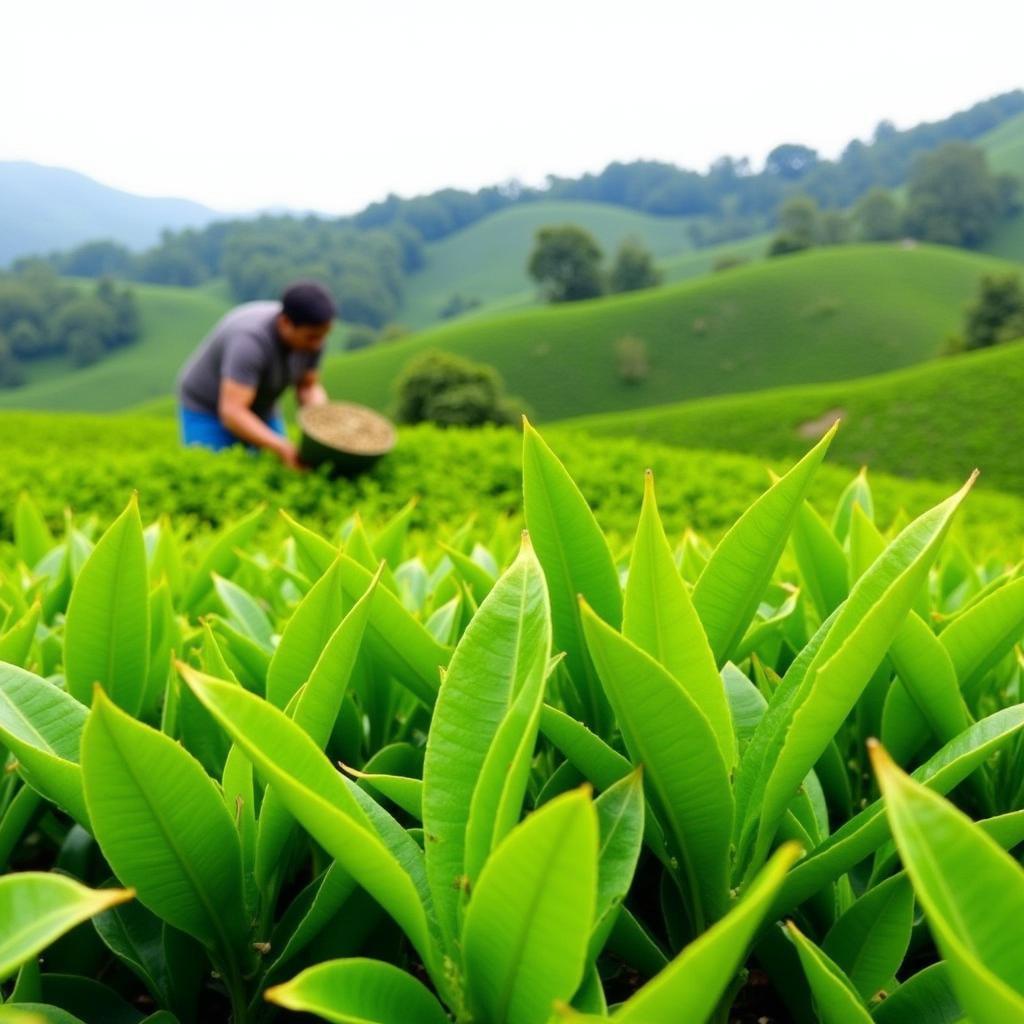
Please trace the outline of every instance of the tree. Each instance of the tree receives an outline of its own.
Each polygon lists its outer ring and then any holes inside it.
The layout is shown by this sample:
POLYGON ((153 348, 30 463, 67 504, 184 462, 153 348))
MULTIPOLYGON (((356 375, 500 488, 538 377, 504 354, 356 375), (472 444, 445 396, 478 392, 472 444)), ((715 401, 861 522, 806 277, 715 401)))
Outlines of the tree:
POLYGON ((850 219, 841 210, 826 210, 820 214, 818 225, 818 232, 819 240, 822 245, 839 245, 847 243, 850 239, 851 229, 850 219))
POLYGON ((600 270, 603 254, 597 242, 590 233, 576 226, 542 227, 536 234, 535 244, 528 263, 528 272, 541 286, 547 300, 551 302, 566 302, 591 298, 601 295, 604 289, 600 270))
POLYGON ((968 143, 952 142, 918 159, 908 187, 907 226, 910 233, 925 241, 971 248, 979 246, 990 236, 1004 212, 1005 189, 989 171, 984 153, 968 143))
POLYGON ((20 386, 24 381, 24 374, 22 368, 18 362, 6 337, 0 333, 0 388, 10 388, 20 386))
POLYGON ((661 281, 661 274, 655 266, 652 254, 636 240, 628 239, 619 246, 609 277, 609 288, 611 292, 618 293, 634 291, 657 286, 661 281))
POLYGON ((968 309, 965 324, 964 347, 969 350, 988 347, 1024 336, 1024 288, 1018 275, 1011 273, 1000 275, 985 275, 982 279, 978 296, 968 309))
POLYGON ((767 155, 765 169, 766 173, 792 181, 799 179, 808 173, 818 162, 818 154, 816 150, 801 144, 786 143, 776 147, 767 155))
POLYGON ((800 251, 811 247, 818 242, 820 235, 820 212, 814 199, 805 195, 795 195, 786 200, 779 209, 778 216, 779 232, 773 241, 769 250, 770 256, 800 251))
POLYGON ((74 366, 81 368, 94 364, 102 358, 104 353, 104 345, 102 340, 95 332, 85 327, 75 327, 66 336, 66 346, 68 354, 74 366))
POLYGON ((853 217, 857 227, 858 236, 861 240, 870 242, 891 241, 902 236, 902 214, 893 194, 887 189, 876 187, 863 196, 854 209, 853 217))
POLYGON ((487 423, 508 424, 516 421, 516 410, 505 396, 502 379, 494 368, 439 351, 431 351, 422 354, 408 363, 398 380, 396 418, 401 423, 434 422, 444 426, 477 426, 487 423))
POLYGON ((117 328, 115 315, 106 304, 95 298, 75 298, 58 310, 54 319, 53 333, 78 367, 88 365, 102 357, 104 351, 115 337, 117 328))

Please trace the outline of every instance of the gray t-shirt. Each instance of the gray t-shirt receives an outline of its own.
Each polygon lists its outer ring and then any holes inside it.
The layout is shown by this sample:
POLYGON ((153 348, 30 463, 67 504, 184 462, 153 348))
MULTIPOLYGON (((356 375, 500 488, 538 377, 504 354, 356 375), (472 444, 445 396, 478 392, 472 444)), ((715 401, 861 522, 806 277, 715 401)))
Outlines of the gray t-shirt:
POLYGON ((217 414, 221 380, 227 378, 257 390, 251 410, 265 420, 274 414, 276 400, 290 386, 297 384, 309 371, 318 368, 322 353, 292 350, 277 336, 276 319, 282 308, 280 302, 258 301, 237 306, 222 318, 185 365, 178 378, 178 394, 183 407, 193 411, 217 414))

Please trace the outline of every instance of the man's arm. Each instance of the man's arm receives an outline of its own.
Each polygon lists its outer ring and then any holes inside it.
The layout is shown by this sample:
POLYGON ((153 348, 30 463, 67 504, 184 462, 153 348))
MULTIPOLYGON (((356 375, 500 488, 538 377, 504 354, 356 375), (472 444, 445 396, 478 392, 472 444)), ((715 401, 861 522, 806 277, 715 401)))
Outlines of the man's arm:
POLYGON ((310 370, 305 373, 296 386, 297 399, 300 406, 313 406, 325 404, 328 400, 327 394, 319 379, 319 372, 315 370, 310 370))
POLYGON ((228 430, 243 441, 274 452, 287 465, 293 468, 300 468, 297 450, 291 442, 277 433, 252 411, 251 405, 255 398, 257 389, 228 378, 223 378, 220 385, 218 405, 218 417, 228 430))

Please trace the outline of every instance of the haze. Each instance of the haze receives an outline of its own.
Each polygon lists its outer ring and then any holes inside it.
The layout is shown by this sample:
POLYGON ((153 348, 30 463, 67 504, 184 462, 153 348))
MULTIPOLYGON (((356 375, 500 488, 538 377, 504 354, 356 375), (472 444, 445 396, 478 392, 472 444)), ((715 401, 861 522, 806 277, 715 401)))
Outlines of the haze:
POLYGON ((575 175, 618 159, 657 158, 700 169, 725 152, 759 161, 779 141, 804 142, 834 156, 852 136, 867 137, 882 117, 902 127, 939 117, 1021 84, 1019 54, 1024 5, 988 0, 962 5, 871 0, 840 4, 793 0, 704 5, 635 0, 628 5, 526 0, 514 5, 442 0, 427 4, 294 0, 284 3, 182 0, 172 5, 123 0, 6 5, 0 20, 5 52, 0 77, 6 103, 0 156, 75 168, 108 184, 143 194, 185 196, 226 211, 277 206, 348 213, 391 191, 407 196, 450 185, 473 188, 513 178, 540 184, 547 173, 575 175))

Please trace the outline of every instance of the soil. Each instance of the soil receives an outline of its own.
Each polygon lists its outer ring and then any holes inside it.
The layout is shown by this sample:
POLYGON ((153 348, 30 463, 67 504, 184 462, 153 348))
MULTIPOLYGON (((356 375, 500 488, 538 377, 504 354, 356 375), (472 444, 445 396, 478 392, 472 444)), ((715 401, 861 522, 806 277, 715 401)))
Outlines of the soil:
POLYGON ((845 416, 845 410, 841 408, 835 408, 827 411, 818 418, 804 422, 796 429, 799 437, 811 440, 818 440, 839 420, 845 416))
POLYGON ((372 410, 352 403, 335 402, 300 410, 299 421, 303 431, 315 440, 344 452, 361 455, 376 455, 385 453, 394 446, 396 434, 394 426, 384 417, 372 410))

